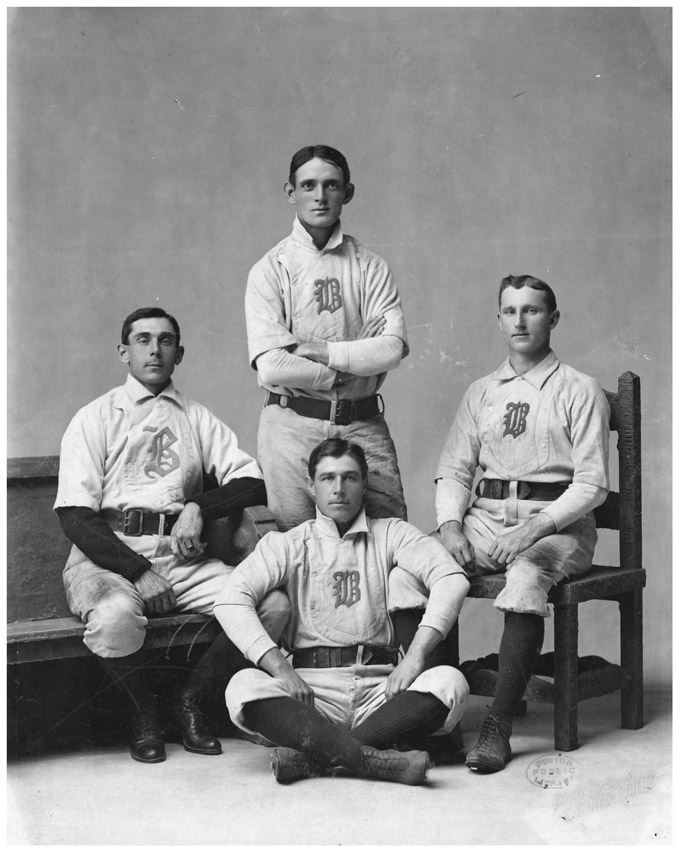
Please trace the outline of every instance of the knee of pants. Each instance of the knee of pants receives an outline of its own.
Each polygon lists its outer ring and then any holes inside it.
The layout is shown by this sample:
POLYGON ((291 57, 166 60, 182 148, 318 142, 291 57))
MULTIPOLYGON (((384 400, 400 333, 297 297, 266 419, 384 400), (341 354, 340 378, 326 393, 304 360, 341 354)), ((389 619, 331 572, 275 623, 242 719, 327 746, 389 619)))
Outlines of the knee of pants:
POLYGON ((91 608, 87 615, 84 642, 92 652, 103 657, 122 657, 136 652, 143 646, 147 621, 140 608, 133 599, 123 593, 115 592, 107 596, 91 608))
POLYGON ((257 607, 257 613, 263 626, 273 641, 278 642, 283 631, 290 617, 291 611, 291 607, 289 599, 286 593, 281 590, 271 590, 262 600, 257 607))
POLYGON ((399 567, 395 567, 389 574, 388 585, 388 612, 407 609, 425 609, 428 602, 428 591, 419 579, 399 567))

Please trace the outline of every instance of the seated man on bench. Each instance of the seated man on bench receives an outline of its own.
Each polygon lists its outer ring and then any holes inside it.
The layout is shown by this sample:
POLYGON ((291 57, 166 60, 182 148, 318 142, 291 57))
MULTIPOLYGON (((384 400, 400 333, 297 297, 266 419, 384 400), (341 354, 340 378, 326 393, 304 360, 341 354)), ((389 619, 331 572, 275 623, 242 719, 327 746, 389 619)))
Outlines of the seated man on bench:
POLYGON ((475 772, 488 773, 502 770, 511 756, 510 740, 513 718, 538 660, 544 636, 544 618, 549 616, 547 601, 550 588, 563 579, 584 574, 590 570, 597 536, 592 510, 605 500, 608 490, 609 405, 602 387, 592 378, 560 362, 550 347, 550 335, 560 318, 553 290, 539 279, 527 275, 505 277, 500 286, 498 322, 508 350, 508 358, 497 371, 473 383, 462 400, 443 449, 437 473, 436 509, 441 541, 456 562, 470 573, 506 572, 506 585, 493 604, 505 614, 496 693, 476 746, 467 754, 466 765, 475 772), (469 503, 477 467, 483 475, 470 508, 469 503))
POLYGON ((362 446, 344 439, 326 439, 312 450, 308 465, 308 484, 316 505, 316 517, 284 533, 269 533, 231 575, 215 604, 215 614, 235 644, 258 669, 243 669, 230 680, 225 697, 232 720, 247 733, 260 735, 282 748, 274 751, 273 766, 276 781, 285 784, 342 766, 358 774, 414 785, 424 783, 430 758, 420 745, 437 730, 451 731, 462 715, 469 689, 460 671, 447 665, 427 669, 427 658, 454 625, 469 587, 465 574, 436 540, 399 518, 369 519, 362 505, 368 482, 368 467, 362 446), (394 627, 387 610, 388 576, 395 565, 417 578, 431 593, 424 617, 404 658, 398 661, 394 627), (286 660, 266 631, 255 608, 278 587, 288 594, 291 605, 290 623, 286 629, 286 643, 294 652, 286 660))
MULTIPOLYGON (((203 524, 208 520, 222 517, 244 507, 266 503, 266 492, 258 464, 238 446, 236 435, 206 408, 182 396, 170 380, 184 353, 177 321, 161 308, 140 308, 125 319, 118 354, 130 372, 125 383, 100 397, 76 413, 62 440, 58 491, 55 506, 62 529, 73 544, 63 575, 68 606, 86 625, 84 641, 127 697, 131 718, 130 753, 135 760, 150 764, 163 761, 166 756, 159 710, 143 669, 147 658, 143 647, 148 616, 176 612, 212 614, 213 603, 233 568, 204 555, 203 524), (203 493, 203 471, 215 477, 219 488, 203 493)), ((170 711, 181 730, 184 747, 191 752, 210 755, 222 753, 219 740, 208 731, 199 709, 200 699, 225 684, 233 667, 232 648, 223 634, 214 641, 173 700, 170 711)), ((259 612, 272 637, 278 637, 288 617, 289 605, 282 593, 272 593, 259 612)))

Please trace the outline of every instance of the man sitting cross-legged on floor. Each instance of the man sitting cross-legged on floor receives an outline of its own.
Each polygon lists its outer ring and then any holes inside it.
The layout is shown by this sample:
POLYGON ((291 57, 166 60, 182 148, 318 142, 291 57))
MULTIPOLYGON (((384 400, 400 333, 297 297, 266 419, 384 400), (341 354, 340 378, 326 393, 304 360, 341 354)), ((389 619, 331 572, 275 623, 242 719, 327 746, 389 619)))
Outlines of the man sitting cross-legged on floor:
POLYGON ((431 760, 425 750, 396 751, 392 748, 421 742, 437 730, 451 731, 462 715, 469 689, 460 671, 447 665, 426 669, 426 659, 454 625, 469 587, 465 574, 439 543, 399 518, 368 519, 362 504, 367 482, 367 463, 361 446, 342 439, 329 439, 314 447, 309 460, 309 487, 316 504, 316 517, 284 533, 269 533, 229 578, 213 609, 230 638, 258 668, 241 670, 226 690, 226 702, 232 719, 243 731, 260 735, 280 747, 273 752, 273 771, 280 784, 320 774, 339 765, 359 774, 414 785, 424 783, 431 760), (406 656, 398 662, 394 630, 387 608, 388 577, 395 565, 415 576, 431 591, 426 612, 406 656), (287 660, 268 636, 256 613, 257 604, 273 589, 283 589, 290 598, 292 613, 286 636, 293 655, 287 660))

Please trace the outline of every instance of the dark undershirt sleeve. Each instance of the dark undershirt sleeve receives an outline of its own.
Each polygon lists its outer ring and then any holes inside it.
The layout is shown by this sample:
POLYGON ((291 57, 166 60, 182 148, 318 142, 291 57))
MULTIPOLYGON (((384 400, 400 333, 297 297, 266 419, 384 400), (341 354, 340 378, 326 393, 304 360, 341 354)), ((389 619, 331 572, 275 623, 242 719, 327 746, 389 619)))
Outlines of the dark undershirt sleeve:
MULTIPOLYGON (((100 567, 117 573, 131 581, 142 571, 152 567, 152 563, 126 545, 94 510, 81 506, 69 506, 56 509, 63 532, 90 560, 100 567)), ((191 498, 201 509, 204 521, 220 518, 245 507, 256 505, 266 505, 267 497, 263 479, 246 477, 233 480, 222 486, 191 498)))
POLYGON ((56 510, 63 532, 90 560, 100 567, 116 573, 132 581, 141 571, 152 567, 152 563, 127 546, 95 511, 87 507, 77 506, 56 508, 56 510))
POLYGON ((264 481, 258 478, 244 477, 232 480, 224 485, 189 498, 187 502, 194 502, 200 507, 204 522, 224 517, 238 510, 249 506, 266 505, 267 497, 264 481))

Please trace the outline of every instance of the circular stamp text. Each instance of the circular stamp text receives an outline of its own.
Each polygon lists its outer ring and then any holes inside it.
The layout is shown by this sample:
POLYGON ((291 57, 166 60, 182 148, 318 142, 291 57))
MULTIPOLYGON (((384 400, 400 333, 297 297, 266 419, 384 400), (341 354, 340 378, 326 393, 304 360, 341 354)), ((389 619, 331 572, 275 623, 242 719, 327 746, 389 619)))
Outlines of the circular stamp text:
POLYGON ((526 769, 526 777, 531 784, 544 789, 564 789, 570 787, 575 780, 579 770, 579 765, 576 760, 565 755, 559 753, 539 757, 531 762, 526 769))

